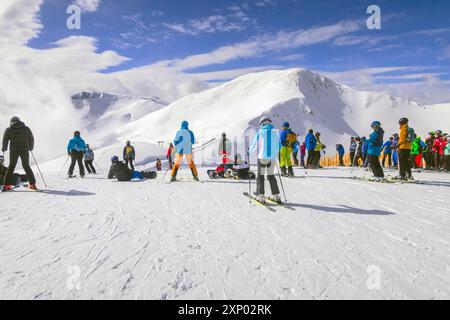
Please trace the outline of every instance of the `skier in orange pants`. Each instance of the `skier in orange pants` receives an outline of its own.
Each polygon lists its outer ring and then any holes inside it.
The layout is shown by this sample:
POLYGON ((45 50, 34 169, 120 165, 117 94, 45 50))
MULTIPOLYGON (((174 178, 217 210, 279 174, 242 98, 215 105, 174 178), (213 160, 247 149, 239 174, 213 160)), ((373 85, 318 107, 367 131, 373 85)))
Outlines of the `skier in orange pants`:
POLYGON ((197 169, 194 162, 193 154, 192 149, 192 145, 195 144, 195 137, 193 133, 189 128, 189 125, 187 121, 183 121, 181 125, 181 129, 178 131, 174 140, 174 146, 176 149, 176 158, 175 163, 172 169, 171 176, 171 181, 173 182, 177 181, 176 177, 184 156, 187 163, 191 170, 193 177, 195 181, 199 181, 197 169))

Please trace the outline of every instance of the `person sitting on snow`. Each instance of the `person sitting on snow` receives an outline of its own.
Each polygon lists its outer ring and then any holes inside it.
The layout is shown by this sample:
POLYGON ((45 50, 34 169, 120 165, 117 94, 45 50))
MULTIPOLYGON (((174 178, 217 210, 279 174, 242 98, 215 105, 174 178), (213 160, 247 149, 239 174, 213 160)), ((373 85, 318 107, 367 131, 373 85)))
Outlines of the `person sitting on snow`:
MULTIPOLYGON (((28 182, 28 180, 27 175, 22 175, 15 173, 13 173, 12 178, 12 185, 15 186, 19 186, 20 184, 24 182, 28 182)), ((3 183, 3 180, 6 174, 7 168, 4 164, 5 161, 4 156, 0 155, 0 185, 4 184, 3 183)))
POLYGON ((132 171, 124 162, 120 161, 117 156, 113 156, 111 159, 112 164, 108 175, 108 179, 112 179, 116 178, 119 182, 125 182, 133 180, 156 179, 156 172, 144 172, 132 171))

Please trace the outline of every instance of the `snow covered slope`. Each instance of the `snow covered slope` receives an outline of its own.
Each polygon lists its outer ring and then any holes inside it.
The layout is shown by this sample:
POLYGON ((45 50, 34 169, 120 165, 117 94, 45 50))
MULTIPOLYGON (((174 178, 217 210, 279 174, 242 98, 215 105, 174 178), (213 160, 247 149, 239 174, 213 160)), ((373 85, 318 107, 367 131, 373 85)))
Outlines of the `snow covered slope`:
POLYGON ((278 128, 283 121, 290 121, 292 129, 304 137, 309 127, 322 133, 323 142, 330 147, 338 143, 348 144, 349 137, 355 135, 365 136, 371 132, 370 124, 374 120, 380 120, 387 133, 391 134, 398 131, 398 118, 405 116, 411 119, 411 124, 419 134, 425 134, 429 129, 446 128, 450 120, 450 105, 424 106, 409 100, 371 92, 360 92, 336 83, 329 79, 304 69, 293 69, 281 71, 270 71, 246 75, 212 89, 184 97, 165 108, 126 125, 117 131, 117 137, 127 137, 140 141, 170 141, 182 120, 188 120, 193 130, 201 142, 219 136, 223 132, 227 132, 230 137, 235 136, 241 138, 246 130, 257 128, 261 116, 266 114, 271 116, 278 128))
MULTIPOLYGON (((251 204, 241 194, 248 189, 247 183, 240 181, 206 181, 202 183, 184 182, 169 184, 155 180, 143 182, 119 183, 106 180, 101 176, 69 180, 53 175, 46 176, 51 188, 43 193, 22 193, 0 194, 2 209, 0 220, 0 299, 353 299, 450 299, 450 217, 448 213, 448 194, 450 175, 416 174, 416 179, 423 179, 428 185, 378 184, 347 179, 349 169, 315 171, 303 179, 284 179, 289 202, 297 211, 280 208, 273 214, 263 207, 251 204)), ((189 170, 182 170, 179 176, 190 175, 189 170)), ((205 171, 201 170, 201 179, 207 179, 205 171)), ((301 176, 305 171, 296 170, 301 176)))
POLYGON ((113 95, 108 93, 92 92, 82 92, 72 96, 72 100, 75 107, 83 113, 83 117, 91 129, 104 129, 104 127, 112 125, 117 126, 130 122, 135 121, 151 113, 166 107, 169 104, 156 97, 148 97, 134 98, 129 96, 119 95, 113 95))

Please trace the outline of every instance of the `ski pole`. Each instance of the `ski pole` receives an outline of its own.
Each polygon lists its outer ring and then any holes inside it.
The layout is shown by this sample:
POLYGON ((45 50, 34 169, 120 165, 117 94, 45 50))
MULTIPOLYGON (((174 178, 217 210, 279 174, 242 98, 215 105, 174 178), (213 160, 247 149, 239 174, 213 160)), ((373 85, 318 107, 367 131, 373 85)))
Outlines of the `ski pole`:
POLYGON ((95 165, 99 168, 102 173, 104 173, 104 170, 94 161, 96 160, 93 161, 95 165))
POLYGON ((249 185, 248 183, 249 187, 249 193, 250 197, 252 195, 251 190, 251 166, 250 159, 249 150, 247 150, 247 153, 249 161, 248 166, 249 166, 248 169, 248 179, 249 185))
POLYGON ((286 204, 287 203, 287 199, 284 187, 282 180, 281 173, 280 173, 281 171, 279 166, 277 162, 276 163, 277 169, 280 182, 284 196, 286 204))
POLYGON ((58 173, 58 175, 63 171, 70 157, 71 156, 68 156, 63 166, 58 173))
POLYGON ((46 181, 45 180, 40 169, 35 157, 32 151, 30 151, 31 154, 38 170, 40 175, 45 187, 47 187, 46 181))

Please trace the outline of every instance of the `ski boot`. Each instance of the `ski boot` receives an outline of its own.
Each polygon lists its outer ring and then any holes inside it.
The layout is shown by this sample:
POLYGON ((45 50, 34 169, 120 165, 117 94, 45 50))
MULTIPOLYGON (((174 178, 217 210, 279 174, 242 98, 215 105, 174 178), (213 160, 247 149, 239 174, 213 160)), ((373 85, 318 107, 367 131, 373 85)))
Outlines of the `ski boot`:
POLYGON ((28 188, 32 191, 38 191, 38 190, 35 184, 29 184, 28 188))
POLYGON ((282 201, 279 194, 274 194, 276 195, 273 195, 268 198, 269 200, 278 204, 282 204, 282 201))
POLYGON ((288 176, 293 177, 294 177, 294 173, 293 168, 291 165, 289 168, 288 166, 288 176))
POLYGON ((262 204, 266 204, 266 199, 265 195, 255 195, 257 201, 261 202, 262 204))
POLYGON ((4 185, 2 189, 2 192, 8 192, 12 190, 12 185, 4 185))
POLYGON ((172 176, 170 182, 177 182, 176 176, 172 176))
POLYGON ((281 167, 281 176, 285 177, 289 176, 288 175, 286 171, 286 167, 281 167))
POLYGON ((199 180, 198 176, 194 176, 193 179, 193 180, 198 182, 199 180))
POLYGON ((68 179, 72 179, 76 177, 75 175, 71 174, 69 174, 68 177, 68 179))

